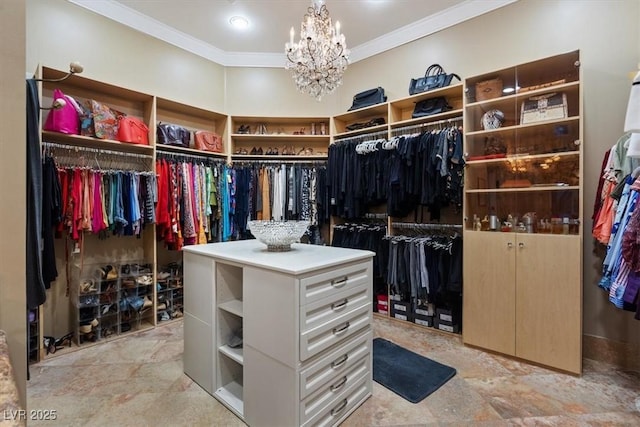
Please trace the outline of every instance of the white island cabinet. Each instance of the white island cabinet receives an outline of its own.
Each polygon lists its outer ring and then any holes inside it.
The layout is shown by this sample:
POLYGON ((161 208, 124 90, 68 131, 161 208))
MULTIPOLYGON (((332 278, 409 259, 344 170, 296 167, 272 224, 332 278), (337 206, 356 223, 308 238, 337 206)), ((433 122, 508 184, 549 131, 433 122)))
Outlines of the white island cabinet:
POLYGON ((184 371, 197 383, 251 426, 337 425, 372 394, 372 252, 359 250, 300 244, 294 244, 289 252, 267 252, 266 246, 255 240, 246 240, 184 247, 184 371))

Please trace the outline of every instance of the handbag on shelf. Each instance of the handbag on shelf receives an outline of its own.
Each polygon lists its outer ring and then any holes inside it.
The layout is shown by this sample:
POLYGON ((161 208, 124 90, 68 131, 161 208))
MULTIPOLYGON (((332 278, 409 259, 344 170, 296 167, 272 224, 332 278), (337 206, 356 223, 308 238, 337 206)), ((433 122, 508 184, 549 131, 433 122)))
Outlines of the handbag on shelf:
POLYGON ((157 126, 157 142, 160 144, 184 147, 187 148, 189 147, 191 135, 190 131, 183 127, 178 125, 160 122, 157 126))
POLYGON ((436 97, 423 100, 416 103, 414 110, 412 114, 412 118, 418 118, 432 115, 445 112, 451 110, 452 108, 448 103, 445 97, 436 97))
POLYGON ((117 141, 138 144, 149 145, 149 129, 145 123, 139 118, 132 116, 121 116, 118 125, 117 141))
POLYGON ((218 153, 222 153, 222 139, 220 136, 213 132, 203 130, 199 130, 194 132, 194 136, 195 148, 199 150, 218 153))
POLYGON ((503 96, 503 82, 501 78, 495 78, 487 80, 476 83, 475 88, 475 101, 479 102, 503 96))
POLYGON ((79 112, 81 109, 75 99, 65 94, 60 89, 54 89, 53 94, 53 101, 52 105, 56 103, 57 100, 64 100, 65 104, 60 108, 50 109, 43 127, 44 130, 58 132, 68 134, 79 134, 79 112))
POLYGON ((367 90, 354 95, 353 100, 352 106, 347 110, 350 111, 366 107, 377 104, 386 102, 387 98, 385 94, 384 88, 380 87, 375 88, 367 90))
POLYGON ((117 111, 102 103, 95 100, 90 100, 93 123, 95 132, 95 137, 101 139, 116 140, 118 132, 118 122, 119 117, 125 115, 117 111))
POLYGON ((345 127, 347 131, 352 131, 371 127, 375 126, 384 125, 386 122, 384 118, 380 117, 379 118, 375 118, 370 120, 367 122, 359 122, 350 124, 345 127))
POLYGON ((440 88, 446 87, 450 85, 454 77, 461 80, 457 74, 453 73, 447 74, 439 64, 433 64, 427 68, 424 76, 416 79, 412 78, 410 81, 409 94, 412 95, 440 88))

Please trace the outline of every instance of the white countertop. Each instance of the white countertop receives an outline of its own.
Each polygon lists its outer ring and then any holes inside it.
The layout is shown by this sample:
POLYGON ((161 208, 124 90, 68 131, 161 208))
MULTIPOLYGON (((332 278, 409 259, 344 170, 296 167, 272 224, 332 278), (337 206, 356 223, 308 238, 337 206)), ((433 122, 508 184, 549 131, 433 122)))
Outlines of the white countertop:
POLYGON ((295 275, 302 274, 324 268, 349 262, 365 260, 375 256, 374 252, 363 250, 305 244, 293 244, 290 252, 269 252, 265 245, 256 240, 246 240, 215 243, 200 245, 186 246, 181 249, 185 252, 208 256, 217 259, 241 263, 247 265, 264 268, 295 275))

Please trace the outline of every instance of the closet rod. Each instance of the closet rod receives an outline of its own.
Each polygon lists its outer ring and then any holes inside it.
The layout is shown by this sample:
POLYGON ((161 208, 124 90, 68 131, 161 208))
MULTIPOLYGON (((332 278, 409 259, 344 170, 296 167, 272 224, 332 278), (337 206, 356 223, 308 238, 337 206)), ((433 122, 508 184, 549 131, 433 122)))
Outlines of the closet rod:
POLYGON ((352 136, 336 139, 335 143, 349 142, 348 141, 360 139, 361 140, 370 140, 377 139, 377 137, 387 137, 388 133, 386 129, 381 131, 379 131, 368 133, 352 136))
POLYGON ((462 121, 464 116, 459 116, 451 118, 440 120, 439 121, 427 122, 419 124, 400 127, 396 128, 392 128, 391 131, 394 136, 398 133, 410 130, 421 130, 426 127, 439 126, 437 125, 450 124, 456 122, 462 121))
POLYGON ((218 158, 198 155, 192 154, 171 152, 169 151, 162 151, 161 149, 157 149, 156 152, 159 158, 165 158, 173 159, 196 160, 201 160, 207 162, 219 162, 224 163, 225 159, 218 158))
POLYGON ((461 229, 464 227, 459 224, 447 224, 425 223, 412 223, 394 222, 391 224, 393 228, 404 229, 447 229, 452 228, 457 229, 461 229))
POLYGON ((268 164, 294 164, 317 165, 322 166, 326 165, 327 160, 312 160, 290 159, 283 159, 281 160, 236 160, 231 163, 234 165, 241 165, 268 164))
POLYGON ((80 151, 98 154, 115 155, 113 156, 130 157, 140 159, 150 159, 154 157, 152 155, 131 153, 124 152, 111 150, 94 148, 81 146, 72 145, 55 143, 49 142, 43 142, 42 144, 44 148, 49 149, 63 149, 69 151, 80 151))

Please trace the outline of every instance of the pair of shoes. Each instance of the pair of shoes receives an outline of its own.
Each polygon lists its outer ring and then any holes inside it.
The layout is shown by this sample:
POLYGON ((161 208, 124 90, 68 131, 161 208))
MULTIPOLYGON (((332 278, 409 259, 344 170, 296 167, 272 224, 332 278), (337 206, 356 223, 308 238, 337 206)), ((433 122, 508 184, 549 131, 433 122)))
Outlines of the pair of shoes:
POLYGON ((137 278, 136 281, 139 285, 141 285, 145 286, 150 285, 153 283, 153 279, 152 276, 148 275, 142 275, 137 278))
POLYGON ((241 329, 233 334, 228 344, 230 348, 242 348, 243 342, 243 336, 242 327, 241 329))
POLYGON ((80 294, 84 294, 97 292, 97 287, 95 283, 92 279, 86 279, 82 280, 79 286, 79 290, 80 294))
POLYGON ((249 134, 250 132, 250 126, 248 125, 240 125, 240 126, 237 131, 238 134, 249 134))
POLYGON ((250 153, 252 155, 263 155, 263 151, 261 147, 260 147, 256 149, 256 147, 253 147, 250 153))
POLYGON ((265 124, 261 124, 257 126, 255 134, 258 135, 266 135, 267 133, 267 127, 265 124))
POLYGON ((305 135, 305 128, 303 127, 298 131, 294 131, 293 134, 296 135, 305 135))
POLYGON ((234 154, 241 155, 246 155, 250 153, 244 148, 238 148, 234 153, 234 154))
POLYGON ((104 267, 98 268, 97 267, 96 272, 98 276, 101 280, 108 280, 106 281, 114 280, 118 278, 118 272, 116 268, 115 268, 111 265, 107 265, 104 267))
POLYGON ((297 154, 297 155, 302 156, 304 155, 309 156, 313 155, 313 148, 307 148, 303 147, 297 154))
POLYGON ((282 155, 295 155, 296 153, 295 148, 292 146, 284 146, 282 150, 282 155))
POLYGON ((72 339, 75 333, 71 332, 67 334, 60 338, 55 340, 54 343, 56 350, 62 347, 64 347, 65 343, 68 344, 68 347, 71 347, 72 343, 72 339))
POLYGON ((278 155, 278 148, 274 148, 270 147, 266 150, 265 154, 268 155, 278 155))

